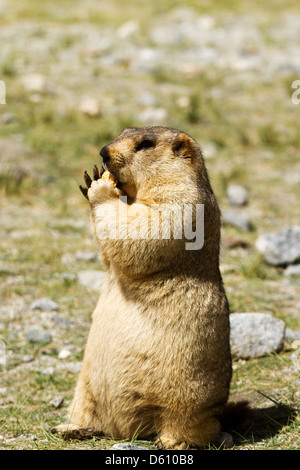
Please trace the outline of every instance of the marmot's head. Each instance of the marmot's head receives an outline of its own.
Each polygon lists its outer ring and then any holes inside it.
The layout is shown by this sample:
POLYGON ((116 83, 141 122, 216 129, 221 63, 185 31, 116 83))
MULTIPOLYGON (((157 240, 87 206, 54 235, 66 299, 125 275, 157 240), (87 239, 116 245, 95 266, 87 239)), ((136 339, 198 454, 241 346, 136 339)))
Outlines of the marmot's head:
POLYGON ((134 197, 139 191, 153 189, 159 194, 170 193, 172 187, 178 193, 182 187, 182 192, 188 193, 189 189, 204 186, 206 190, 210 187, 200 148, 194 140, 187 134, 171 128, 157 126, 141 128, 126 128, 119 137, 101 149, 100 154, 103 160, 103 167, 113 174, 118 181, 118 187, 130 196, 134 197))

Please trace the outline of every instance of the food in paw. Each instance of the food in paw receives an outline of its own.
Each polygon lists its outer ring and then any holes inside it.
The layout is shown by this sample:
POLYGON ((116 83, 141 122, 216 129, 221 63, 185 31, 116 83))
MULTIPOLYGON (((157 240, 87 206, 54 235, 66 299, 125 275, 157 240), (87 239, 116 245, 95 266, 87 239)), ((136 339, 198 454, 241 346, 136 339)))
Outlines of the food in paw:
POLYGON ((116 187, 116 186, 118 182, 118 180, 108 171, 106 169, 102 175, 101 179, 106 179, 112 182, 115 187, 116 187))

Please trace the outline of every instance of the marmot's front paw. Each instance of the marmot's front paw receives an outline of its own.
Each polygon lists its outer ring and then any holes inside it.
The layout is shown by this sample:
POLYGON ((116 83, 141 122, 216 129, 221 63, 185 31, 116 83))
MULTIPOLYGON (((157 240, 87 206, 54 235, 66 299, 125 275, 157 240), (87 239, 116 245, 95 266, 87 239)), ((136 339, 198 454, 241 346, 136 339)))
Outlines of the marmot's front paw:
MULTIPOLYGON (((84 178, 86 186, 86 187, 79 185, 79 187, 83 195, 89 200, 88 193, 88 189, 90 188, 93 181, 87 172, 86 170, 84 173, 84 178)), ((93 172, 93 177, 94 181, 95 181, 101 178, 102 174, 104 173, 104 169, 102 168, 100 172, 100 174, 97 165, 94 165, 93 172)))
POLYGON ((113 176, 109 174, 109 177, 103 178, 107 172, 105 172, 103 167, 99 173, 98 167, 94 164, 93 173, 93 180, 85 170, 84 174, 84 178, 86 187, 79 186, 82 193, 88 199, 91 204, 101 203, 113 196, 117 195, 115 189, 117 182, 113 176))

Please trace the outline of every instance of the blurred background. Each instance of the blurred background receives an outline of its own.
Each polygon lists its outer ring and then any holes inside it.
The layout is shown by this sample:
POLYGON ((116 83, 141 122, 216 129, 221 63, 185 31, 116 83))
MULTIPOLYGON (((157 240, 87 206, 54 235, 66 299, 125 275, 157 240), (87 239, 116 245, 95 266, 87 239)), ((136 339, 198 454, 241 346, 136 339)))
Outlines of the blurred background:
MULTIPOLYGON (((6 350, 6 374, 2 376, 3 429, 11 436, 13 445, 18 445, 16 436, 22 435, 23 445, 31 445, 26 436, 41 432, 40 420, 58 422, 63 411, 48 403, 59 394, 68 402, 80 363, 92 312, 98 295, 96 290, 86 288, 93 284, 98 287, 102 274, 89 223, 89 206, 78 189, 84 170, 91 170, 95 162, 101 165, 99 150, 128 126, 163 125, 180 129, 192 135, 202 147, 212 184, 223 214, 221 266, 232 312, 268 312, 285 321, 290 328, 300 329, 299 277, 285 275, 286 266, 267 264, 255 246, 257 238, 265 233, 281 231, 299 224, 300 142, 300 104, 295 104, 293 83, 300 78, 300 4, 295 0, 252 1, 166 0, 59 0, 0 0, 0 75, 2 95, 0 113, 0 336, 6 350), (16 422, 15 411, 22 408, 21 418, 16 422), (34 305, 41 298, 47 303, 34 305)), ((250 362, 243 371, 248 378, 234 384, 239 392, 245 387, 250 388, 260 379, 257 365, 250 362)), ((274 388, 274 377, 264 381, 266 387, 274 388)), ((279 368, 273 356, 269 368, 279 368)), ((278 379, 278 388, 284 389, 282 378, 278 379)))

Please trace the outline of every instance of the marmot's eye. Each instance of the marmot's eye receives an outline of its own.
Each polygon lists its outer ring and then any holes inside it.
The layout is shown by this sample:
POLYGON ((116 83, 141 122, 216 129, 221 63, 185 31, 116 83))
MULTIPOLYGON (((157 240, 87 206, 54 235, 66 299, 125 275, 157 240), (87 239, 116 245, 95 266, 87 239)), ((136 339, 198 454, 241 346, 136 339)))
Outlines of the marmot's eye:
POLYGON ((153 147, 155 145, 153 141, 149 139, 143 139, 138 145, 136 149, 136 151, 141 151, 139 150, 147 149, 153 147))

